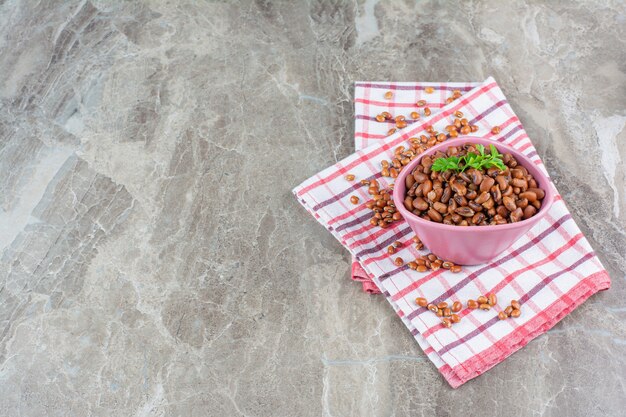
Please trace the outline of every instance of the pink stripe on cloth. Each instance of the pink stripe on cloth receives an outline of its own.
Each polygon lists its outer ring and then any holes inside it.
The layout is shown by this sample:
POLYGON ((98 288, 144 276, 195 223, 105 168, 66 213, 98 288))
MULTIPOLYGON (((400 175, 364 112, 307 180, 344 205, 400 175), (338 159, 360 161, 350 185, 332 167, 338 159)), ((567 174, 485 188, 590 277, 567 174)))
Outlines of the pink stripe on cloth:
POLYGON ((425 353, 452 387, 456 387, 488 370, 550 328, 594 293, 611 287, 609 276, 571 216, 561 197, 557 197, 547 216, 495 260, 486 265, 464 267, 462 273, 454 274, 445 270, 421 274, 406 267, 394 266, 393 257, 412 259, 428 250, 417 251, 411 243, 412 232, 403 220, 385 230, 368 224, 372 213, 364 206, 368 199, 367 187, 355 186, 342 177, 348 171, 360 179, 376 177, 383 188, 389 186, 392 180, 379 176, 381 160, 392 160, 394 147, 407 144, 409 138, 423 134, 429 124, 440 132, 449 123, 455 110, 462 111, 467 119, 480 126, 476 135, 511 145, 526 155, 541 169, 545 168, 523 127, 494 80, 490 78, 482 83, 357 83, 355 89, 355 115, 355 137, 356 153, 321 172, 294 189, 299 202, 353 254, 352 279, 361 282, 367 292, 381 291, 425 353), (462 321, 449 329, 441 326, 440 319, 415 304, 414 299, 419 296, 435 301, 465 300, 493 291, 504 304, 513 298, 521 301, 523 314, 519 318, 501 321, 495 317, 501 305, 489 311, 461 310, 462 321), (384 110, 394 114, 416 100, 426 100, 442 106, 432 108, 432 114, 387 137, 388 124, 372 122, 372 117, 384 110), (444 104, 451 91, 457 88, 464 92, 461 98, 449 104, 444 104), (397 240, 404 243, 393 256, 386 253, 386 246, 397 240), (390 105, 384 106, 383 93, 388 90, 394 91, 390 105), (348 202, 351 195, 358 195, 363 203, 355 206, 348 202), (501 126, 501 132, 496 135, 490 134, 491 126, 501 126), (425 85, 436 89, 433 94, 425 94, 425 85))

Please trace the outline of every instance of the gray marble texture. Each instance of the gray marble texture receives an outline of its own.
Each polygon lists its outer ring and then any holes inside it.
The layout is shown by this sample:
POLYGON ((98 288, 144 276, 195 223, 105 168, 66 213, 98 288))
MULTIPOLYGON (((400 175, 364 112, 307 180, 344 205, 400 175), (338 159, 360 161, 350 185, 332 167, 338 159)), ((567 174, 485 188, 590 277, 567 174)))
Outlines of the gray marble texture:
POLYGON ((626 399, 626 7, 623 1, 362 1, 34 1, 0 0, 0 416, 625 416, 626 399), (362 293, 348 278, 350 260, 346 251, 296 203, 290 188, 353 151, 352 91, 355 80, 482 80, 493 74, 518 113, 577 221, 613 278, 612 290, 596 295, 551 330, 484 375, 454 391, 444 382, 383 298, 362 293))

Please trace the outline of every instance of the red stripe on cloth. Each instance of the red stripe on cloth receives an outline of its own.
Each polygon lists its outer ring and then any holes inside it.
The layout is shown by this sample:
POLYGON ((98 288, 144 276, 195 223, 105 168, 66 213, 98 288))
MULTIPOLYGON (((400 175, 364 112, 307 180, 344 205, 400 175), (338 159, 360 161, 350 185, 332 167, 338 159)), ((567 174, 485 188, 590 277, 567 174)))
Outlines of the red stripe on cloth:
POLYGON ((405 132, 401 131, 394 134, 399 136, 392 140, 367 152, 355 152, 359 157, 343 167, 335 170, 327 176, 315 182, 304 187, 297 192, 299 196, 328 182, 346 173, 364 161, 372 158, 395 147, 410 137, 415 133, 424 130, 425 126, 433 124, 452 113, 469 101, 498 85, 494 82, 477 89, 472 95, 464 99, 460 99, 454 102, 455 105, 450 107, 448 110, 440 112, 416 125, 412 125, 411 129, 405 132))
MULTIPOLYGON (((513 272, 508 275, 494 287, 484 292, 486 293, 497 293, 503 288, 511 283, 511 281, 523 273, 529 271, 554 260, 565 251, 571 248, 584 236, 581 232, 572 238, 564 245, 557 250, 551 253, 546 257, 537 262, 535 262, 513 272)), ((422 334, 426 337, 439 330, 439 327, 432 327, 422 334)), ((462 317, 470 313, 472 310, 464 310, 460 315, 462 317)), ((519 298, 520 300, 527 294, 522 294, 519 298)))
POLYGON ((533 318, 508 335, 504 337, 496 344, 475 356, 454 367, 451 371, 454 375, 450 375, 450 372, 442 372, 450 384, 454 388, 483 373, 499 363, 512 354, 523 347, 531 340, 547 331, 596 292, 610 288, 610 279, 606 271, 599 271, 583 280, 567 292, 567 298, 573 300, 567 307, 562 308, 560 299, 544 310, 544 314, 533 318), (478 367, 478 362, 487 364, 487 367, 478 367), (544 317, 550 317, 549 321, 543 321, 544 317))
MULTIPOLYGON (((543 288, 550 282, 562 275, 568 273, 588 260, 594 255, 589 253, 565 269, 557 272, 548 276, 535 285, 535 286, 518 300, 522 305, 543 288)), ((496 323, 500 321, 498 317, 496 316, 462 338, 446 345, 437 351, 441 356, 455 347, 465 343, 485 331, 496 323)), ((539 318, 546 313, 544 312, 538 315, 539 318)))

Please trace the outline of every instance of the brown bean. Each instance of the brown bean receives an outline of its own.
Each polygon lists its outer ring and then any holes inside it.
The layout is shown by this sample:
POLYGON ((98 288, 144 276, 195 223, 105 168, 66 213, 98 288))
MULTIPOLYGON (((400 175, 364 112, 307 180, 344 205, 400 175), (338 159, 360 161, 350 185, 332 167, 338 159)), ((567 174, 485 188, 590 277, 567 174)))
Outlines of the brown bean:
POLYGON ((450 270, 452 273, 456 273, 461 272, 462 268, 462 267, 458 265, 455 265, 451 267, 450 270))
POLYGON ((491 190, 491 194, 495 202, 500 203, 502 198, 502 194, 500 189, 499 186, 493 186, 491 190))
POLYGON ((429 201, 435 201, 437 198, 437 194, 435 190, 432 190, 428 192, 426 196, 429 201))
POLYGON ((521 313, 521 310, 515 309, 513 309, 510 316, 514 318, 516 318, 520 317, 521 313))
POLYGON ((541 207, 541 201, 537 200, 537 201, 531 203, 538 211, 541 207))
POLYGON ((433 221, 436 222, 441 223, 443 219, 442 215, 435 209, 431 207, 428 211, 427 213, 429 218, 433 221))
POLYGON ((455 301, 452 306, 451 311, 452 309, 452 312, 456 313, 460 311, 461 311, 462 307, 462 303, 459 301, 455 301))
POLYGON ((505 207, 511 212, 517 209, 514 198, 507 196, 502 198, 502 200, 505 207))
POLYGON ((428 179, 428 176, 422 172, 417 171, 413 171, 413 176, 416 182, 421 183, 422 183, 428 179))
POLYGON ((517 187, 525 189, 527 188, 527 182, 525 179, 521 179, 515 178, 511 181, 511 184, 515 187, 517 187))
POLYGON ((482 295, 477 298, 477 302, 480 304, 483 304, 488 303, 488 298, 482 295))
POLYGON ((396 252, 396 248, 395 247, 390 245, 387 249, 388 254, 390 254, 390 255, 395 253, 396 252))
POLYGON ((480 304, 479 307, 481 309, 487 311, 491 309, 491 306, 487 303, 482 303, 484 304, 480 304))
POLYGON ((419 100, 419 102, 418 100, 416 104, 417 106, 418 107, 422 107, 426 105, 426 101, 424 100, 419 100))
POLYGON ((487 298, 488 298, 488 304, 492 306, 496 305, 497 301, 497 298, 495 294, 494 293, 490 293, 487 298))
POLYGON ((432 182, 430 179, 426 179, 421 185, 422 187, 422 191, 423 195, 427 195, 432 189, 432 182))
POLYGON ((458 207, 454 212, 464 217, 470 217, 474 216, 475 212, 471 208, 467 207, 458 207))
POLYGON ((465 197, 469 200, 475 200, 478 195, 476 191, 471 189, 468 189, 466 195, 465 193, 465 197))
POLYGON ((451 320, 447 318, 443 318, 442 321, 442 325, 448 328, 450 328, 452 326, 452 322, 451 320))
POLYGON ((438 312, 437 310, 436 314, 438 317, 442 317, 443 315, 443 309, 438 309, 438 312))
MULTIPOLYGON (((468 207, 475 211, 483 211, 483 206, 482 206, 474 201, 469 201, 467 204, 468 207)), ((482 204, 487 204, 487 201, 486 201, 482 204)), ((490 199, 489 201, 491 201, 490 199)))
POLYGON ((455 194, 453 198, 453 201, 455 201, 457 205, 462 206, 467 206, 468 203, 466 198, 463 196, 456 194, 455 194))
POLYGON ((486 192, 490 190, 493 185, 494 185, 495 181, 494 179, 488 176, 484 176, 479 188, 481 192, 486 192))
POLYGON ((473 300, 474 299, 469 299, 467 302, 467 307, 470 309, 474 309, 478 308, 478 304, 477 301, 473 300))
POLYGON ((523 211, 523 218, 526 219, 530 218, 535 215, 537 211, 535 207, 531 205, 528 205, 523 211))
POLYGON ((511 301, 510 305, 515 309, 521 309, 521 305, 520 305, 519 301, 515 300, 511 300, 511 301))
POLYGON ((472 169, 469 173, 472 180, 473 184, 478 185, 476 186, 481 185, 482 182, 484 177, 483 175, 480 171, 476 169, 472 169))
POLYGON ((418 197, 414 199, 412 203, 413 207, 418 210, 423 211, 428 209, 429 205, 423 198, 419 197, 418 197))
POLYGON ((424 114, 425 116, 429 116, 431 115, 431 111, 430 108, 426 107, 424 109, 424 114))
POLYGON ((462 184, 458 182, 453 182, 450 186, 453 192, 454 191, 457 195, 461 196, 464 196, 467 192, 467 188, 462 184))
POLYGON ((523 213, 522 209, 518 207, 511 213, 509 217, 511 222, 512 223, 520 221, 523 217, 523 213))
POLYGON ((403 259, 401 257, 397 257, 394 261, 394 264, 397 266, 402 266, 404 263, 403 259))
POLYGON ((488 200, 489 200, 490 196, 490 193, 487 191, 483 191, 485 192, 481 192, 481 193, 475 200, 476 203, 478 204, 482 204, 488 200))
POLYGON ((423 297, 417 297, 415 301, 417 302, 415 303, 421 307, 425 307, 428 305, 428 301, 423 297))
POLYGON ((419 272, 425 272, 429 269, 424 265, 418 265, 417 269, 415 269, 419 272))
POLYGON ((528 199, 524 198, 520 198, 522 199, 517 200, 516 205, 523 210, 529 205, 529 203, 528 199))
POLYGON ((448 307, 448 303, 444 301, 445 302, 441 302, 437 304, 437 307, 441 309, 444 309, 448 307))
POLYGON ((391 91, 387 91, 386 93, 385 91, 384 98, 389 100, 390 99, 393 97, 393 93, 391 91))
POLYGON ((505 320, 509 317, 508 316, 505 312, 501 311, 498 314, 499 321, 500 320, 505 320))
POLYGON ((427 255, 427 259, 431 261, 432 262, 436 261, 438 259, 437 256, 431 253, 427 255))
POLYGON ((484 214, 479 212, 474 215, 471 220, 472 224, 479 224, 485 220, 485 216, 484 214))
POLYGON ((439 310, 437 306, 435 304, 429 303, 431 304, 428 304, 427 308, 431 311, 435 313, 439 310))
POLYGON ((491 133, 495 135, 498 135, 496 134, 500 133, 500 129, 501 130, 499 126, 495 126, 491 129, 491 133))
POLYGON ((357 204, 358 204, 360 200, 359 197, 355 196, 351 196, 350 199, 351 203, 356 205, 357 204))
POLYGON ((459 315, 457 314, 451 314, 450 319, 453 323, 457 323, 461 321, 461 319, 459 315))
POLYGON ((527 192, 532 192, 536 194, 537 198, 537 199, 542 200, 545 196, 545 191, 539 188, 530 188, 530 186, 527 190, 527 192))
POLYGON ((450 308, 446 308, 444 309, 443 310, 443 315, 447 317, 449 317, 452 313, 450 308))
POLYGON ((416 181, 412 175, 407 175, 405 179, 405 184, 407 189, 410 189, 416 181))
POLYGON ((406 196, 404 201, 404 205, 407 210, 411 211, 413 210, 413 206, 412 204, 413 200, 410 196, 406 196))
POLYGON ((433 208, 442 214, 445 214, 447 211, 448 206, 447 205, 440 202, 436 202, 433 204, 433 208))
POLYGON ((447 204, 450 199, 451 195, 452 195, 452 191, 450 187, 446 187, 443 191, 440 200, 441 202, 447 204))
POLYGON ((537 200, 537 194, 531 191, 525 191, 527 192, 520 193, 520 198, 526 198, 526 199, 531 202, 537 200))
POLYGON ((411 270, 416 270, 418 266, 416 262, 412 261, 410 262, 408 262, 407 265, 411 270))
POLYGON ((504 313, 508 316, 510 316, 512 311, 513 311, 513 307, 511 306, 509 306, 505 308, 504 313))
POLYGON ((495 178, 495 180, 498 184, 500 188, 501 191, 504 191, 508 186, 508 182, 504 176, 502 175, 497 175, 495 178))

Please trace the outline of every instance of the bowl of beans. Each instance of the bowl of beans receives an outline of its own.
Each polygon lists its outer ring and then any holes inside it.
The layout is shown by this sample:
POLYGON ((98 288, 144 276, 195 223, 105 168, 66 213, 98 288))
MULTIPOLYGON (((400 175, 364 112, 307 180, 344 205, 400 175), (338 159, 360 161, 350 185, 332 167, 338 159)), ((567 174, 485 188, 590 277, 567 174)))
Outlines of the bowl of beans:
POLYGON ((474 265, 489 262, 498 256, 545 217, 554 200, 554 192, 549 179, 531 160, 511 147, 489 139, 473 137, 465 137, 447 141, 431 148, 419 155, 401 170, 396 180, 393 192, 393 199, 398 211, 431 252, 440 258, 461 265, 474 265))

